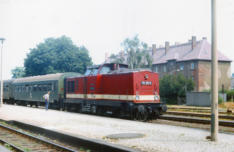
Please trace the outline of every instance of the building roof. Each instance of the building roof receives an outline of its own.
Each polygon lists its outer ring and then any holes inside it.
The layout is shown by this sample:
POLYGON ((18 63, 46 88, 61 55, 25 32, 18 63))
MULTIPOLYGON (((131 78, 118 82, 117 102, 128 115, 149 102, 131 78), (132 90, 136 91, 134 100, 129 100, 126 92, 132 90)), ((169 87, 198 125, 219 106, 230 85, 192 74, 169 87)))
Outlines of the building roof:
MULTIPOLYGON (((153 64, 160 64, 165 63, 170 60, 175 60, 178 62, 182 61, 199 60, 206 60, 211 61, 211 46, 209 42, 205 39, 199 41, 198 42, 197 40, 194 49, 192 49, 192 42, 171 46, 170 47, 166 54, 165 52, 165 48, 157 48, 156 51, 153 56, 153 64)), ((230 62, 232 61, 220 52, 218 50, 218 60, 221 61, 230 62)))

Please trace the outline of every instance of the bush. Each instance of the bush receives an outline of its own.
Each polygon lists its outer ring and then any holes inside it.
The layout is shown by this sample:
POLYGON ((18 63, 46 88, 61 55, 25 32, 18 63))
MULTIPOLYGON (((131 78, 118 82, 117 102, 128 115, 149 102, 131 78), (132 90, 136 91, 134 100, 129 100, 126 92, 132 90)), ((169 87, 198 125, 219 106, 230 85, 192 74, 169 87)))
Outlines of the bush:
POLYGON ((218 99, 218 104, 220 104, 224 102, 222 97, 219 96, 218 99))
POLYGON ((194 88, 194 82, 190 79, 186 79, 183 74, 180 74, 176 75, 167 75, 163 76, 160 80, 160 95, 162 98, 166 98, 166 102, 169 103, 175 103, 175 100, 177 103, 178 105, 178 100, 176 99, 181 99, 185 98, 187 90, 188 91, 192 91, 194 88))
POLYGON ((234 99, 234 90, 228 90, 227 93, 227 101, 232 101, 230 100, 234 99))

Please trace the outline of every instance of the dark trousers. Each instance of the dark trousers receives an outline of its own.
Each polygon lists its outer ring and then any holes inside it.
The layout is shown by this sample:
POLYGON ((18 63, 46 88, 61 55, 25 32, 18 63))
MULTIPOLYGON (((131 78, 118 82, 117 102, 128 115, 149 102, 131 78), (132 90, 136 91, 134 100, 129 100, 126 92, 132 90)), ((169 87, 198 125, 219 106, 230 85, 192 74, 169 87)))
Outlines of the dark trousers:
POLYGON ((47 111, 49 107, 49 101, 47 100, 45 100, 45 107, 47 111))

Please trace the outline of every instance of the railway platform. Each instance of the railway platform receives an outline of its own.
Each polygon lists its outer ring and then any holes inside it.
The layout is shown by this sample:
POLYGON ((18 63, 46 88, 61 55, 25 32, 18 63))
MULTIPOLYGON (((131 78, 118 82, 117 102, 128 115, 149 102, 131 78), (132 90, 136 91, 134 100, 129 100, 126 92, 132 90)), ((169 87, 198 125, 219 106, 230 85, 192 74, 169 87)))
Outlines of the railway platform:
POLYGON ((4 105, 0 109, 0 119, 7 120, 13 120, 33 125, 75 136, 82 136, 107 142, 113 144, 130 147, 138 150, 150 152, 197 152, 204 151, 221 152, 223 151, 234 152, 234 135, 232 134, 219 133, 219 138, 218 142, 211 142, 205 138, 210 135, 210 132, 206 130, 174 126, 163 124, 157 124, 133 121, 114 118, 105 117, 83 114, 60 111, 52 110, 47 111, 42 108, 33 108, 20 106, 4 105), (115 135, 133 135, 138 134, 142 135, 135 138, 118 138, 114 139, 109 137, 115 135))

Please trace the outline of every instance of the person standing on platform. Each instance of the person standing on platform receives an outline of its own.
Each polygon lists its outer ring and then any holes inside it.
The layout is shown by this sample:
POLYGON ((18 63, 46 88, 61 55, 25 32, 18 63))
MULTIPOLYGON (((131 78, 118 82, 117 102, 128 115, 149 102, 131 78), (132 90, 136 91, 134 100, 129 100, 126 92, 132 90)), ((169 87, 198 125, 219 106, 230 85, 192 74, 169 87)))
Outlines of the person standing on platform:
POLYGON ((50 90, 47 94, 43 95, 43 97, 45 101, 45 107, 47 111, 49 107, 49 102, 50 90))

